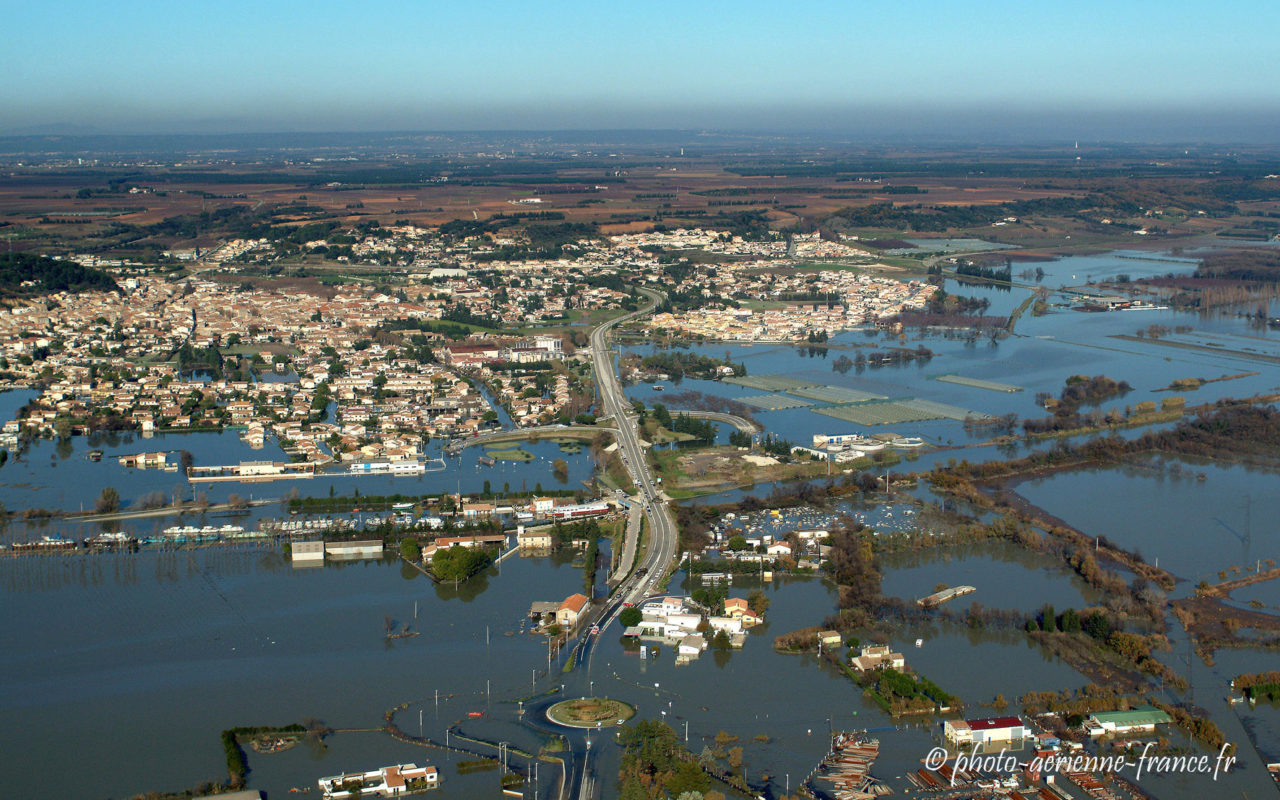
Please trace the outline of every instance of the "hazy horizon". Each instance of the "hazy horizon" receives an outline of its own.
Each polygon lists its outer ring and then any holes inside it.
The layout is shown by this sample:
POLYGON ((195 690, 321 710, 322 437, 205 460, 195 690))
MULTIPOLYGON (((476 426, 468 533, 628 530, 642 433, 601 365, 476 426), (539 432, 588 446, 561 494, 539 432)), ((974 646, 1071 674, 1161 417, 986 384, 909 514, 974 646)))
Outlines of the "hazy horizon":
POLYGON ((684 4, 657 2, 638 7, 605 8, 576 0, 549 8, 506 2, 430 5, 230 2, 211 9, 147 2, 93 6, 61 2, 10 6, 10 29, 21 32, 1 54, 0 135, 431 131, 697 129, 789 133, 810 132, 884 139, 1004 141, 1053 140, 1279 142, 1280 71, 1270 39, 1280 8, 1242 3, 1084 2, 1053 7, 997 2, 970 9, 923 2, 867 2, 844 6, 804 2, 783 6, 758 2, 684 4))

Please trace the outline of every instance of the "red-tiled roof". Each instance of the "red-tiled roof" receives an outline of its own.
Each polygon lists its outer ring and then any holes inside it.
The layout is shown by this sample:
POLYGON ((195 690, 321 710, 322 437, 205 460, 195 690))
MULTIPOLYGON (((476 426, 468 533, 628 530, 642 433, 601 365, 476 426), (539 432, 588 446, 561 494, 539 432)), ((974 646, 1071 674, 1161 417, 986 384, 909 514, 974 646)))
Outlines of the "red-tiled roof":
POLYGON ((1002 717, 966 720, 972 730, 986 730, 1017 727, 1022 727, 1024 723, 1017 717, 1008 716, 1002 717))
POLYGON ((398 766, 393 766, 384 769, 384 781, 389 788, 397 788, 404 787, 405 783, 398 766))

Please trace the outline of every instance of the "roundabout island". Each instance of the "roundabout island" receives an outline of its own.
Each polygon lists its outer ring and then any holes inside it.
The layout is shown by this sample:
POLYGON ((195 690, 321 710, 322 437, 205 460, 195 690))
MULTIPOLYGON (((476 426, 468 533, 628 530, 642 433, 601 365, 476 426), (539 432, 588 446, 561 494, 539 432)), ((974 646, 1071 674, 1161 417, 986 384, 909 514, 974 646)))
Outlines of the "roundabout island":
POLYGON ((635 715, 635 707, 621 701, 608 698, 580 698, 558 702, 546 710, 546 717, 552 722, 559 725, 572 728, 591 729, 620 725, 635 715))

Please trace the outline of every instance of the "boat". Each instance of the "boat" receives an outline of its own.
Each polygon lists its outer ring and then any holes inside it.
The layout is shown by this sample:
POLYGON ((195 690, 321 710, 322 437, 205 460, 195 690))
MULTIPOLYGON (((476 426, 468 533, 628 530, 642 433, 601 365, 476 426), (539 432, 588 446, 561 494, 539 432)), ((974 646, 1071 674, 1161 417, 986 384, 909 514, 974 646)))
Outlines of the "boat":
POLYGON ((495 459, 489 456, 483 456, 483 455, 478 458, 479 463, 485 466, 494 466, 496 462, 495 459))
POLYGON ((43 535, 40 540, 37 540, 13 544, 12 547, 14 551, 74 549, 78 546, 76 542, 57 535, 43 535))
POLYGON ((95 548, 122 548, 135 547, 139 544, 138 539, 122 532, 104 532, 93 536, 84 538, 83 542, 86 547, 95 548))
POLYGON ((397 511, 406 511, 414 509, 414 503, 410 502, 404 502, 402 503, 396 503, 392 505, 392 510, 397 511))
POLYGON ((94 462, 98 462, 102 460, 104 454, 102 450, 98 449, 92 450, 88 453, 89 459, 94 462))

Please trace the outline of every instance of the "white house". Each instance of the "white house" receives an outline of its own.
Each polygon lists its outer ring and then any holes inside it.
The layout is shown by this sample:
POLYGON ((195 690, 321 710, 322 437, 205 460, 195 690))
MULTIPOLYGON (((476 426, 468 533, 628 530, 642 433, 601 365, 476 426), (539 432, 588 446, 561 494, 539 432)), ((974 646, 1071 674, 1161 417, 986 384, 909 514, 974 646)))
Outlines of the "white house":
POLYGON ((851 659, 851 666, 860 672, 883 668, 889 668, 900 670, 905 668, 905 659, 901 653, 891 652, 888 645, 867 645, 862 647, 859 655, 851 659))
POLYGON ((706 648, 706 641, 701 635, 691 634, 682 639, 678 645, 677 652, 678 656, 695 657, 701 654, 706 648))
POLYGON ((709 627, 716 631, 723 631, 729 634, 737 634, 743 632, 743 622, 741 617, 725 617, 713 616, 708 618, 708 623, 709 627))
POLYGON ((645 604, 644 609, 645 612, 664 616, 681 613, 685 610, 684 598, 669 596, 645 604))
POLYGON ((424 788, 438 787, 438 770, 433 766, 418 767, 413 763, 384 767, 370 772, 345 774, 320 778, 318 783, 325 800, 344 800, 355 796, 357 791, 363 796, 383 796, 394 797, 424 788))
POLYGON ((670 626, 677 627, 690 631, 696 631, 701 621, 701 615, 693 613, 676 613, 666 615, 665 619, 670 626))

